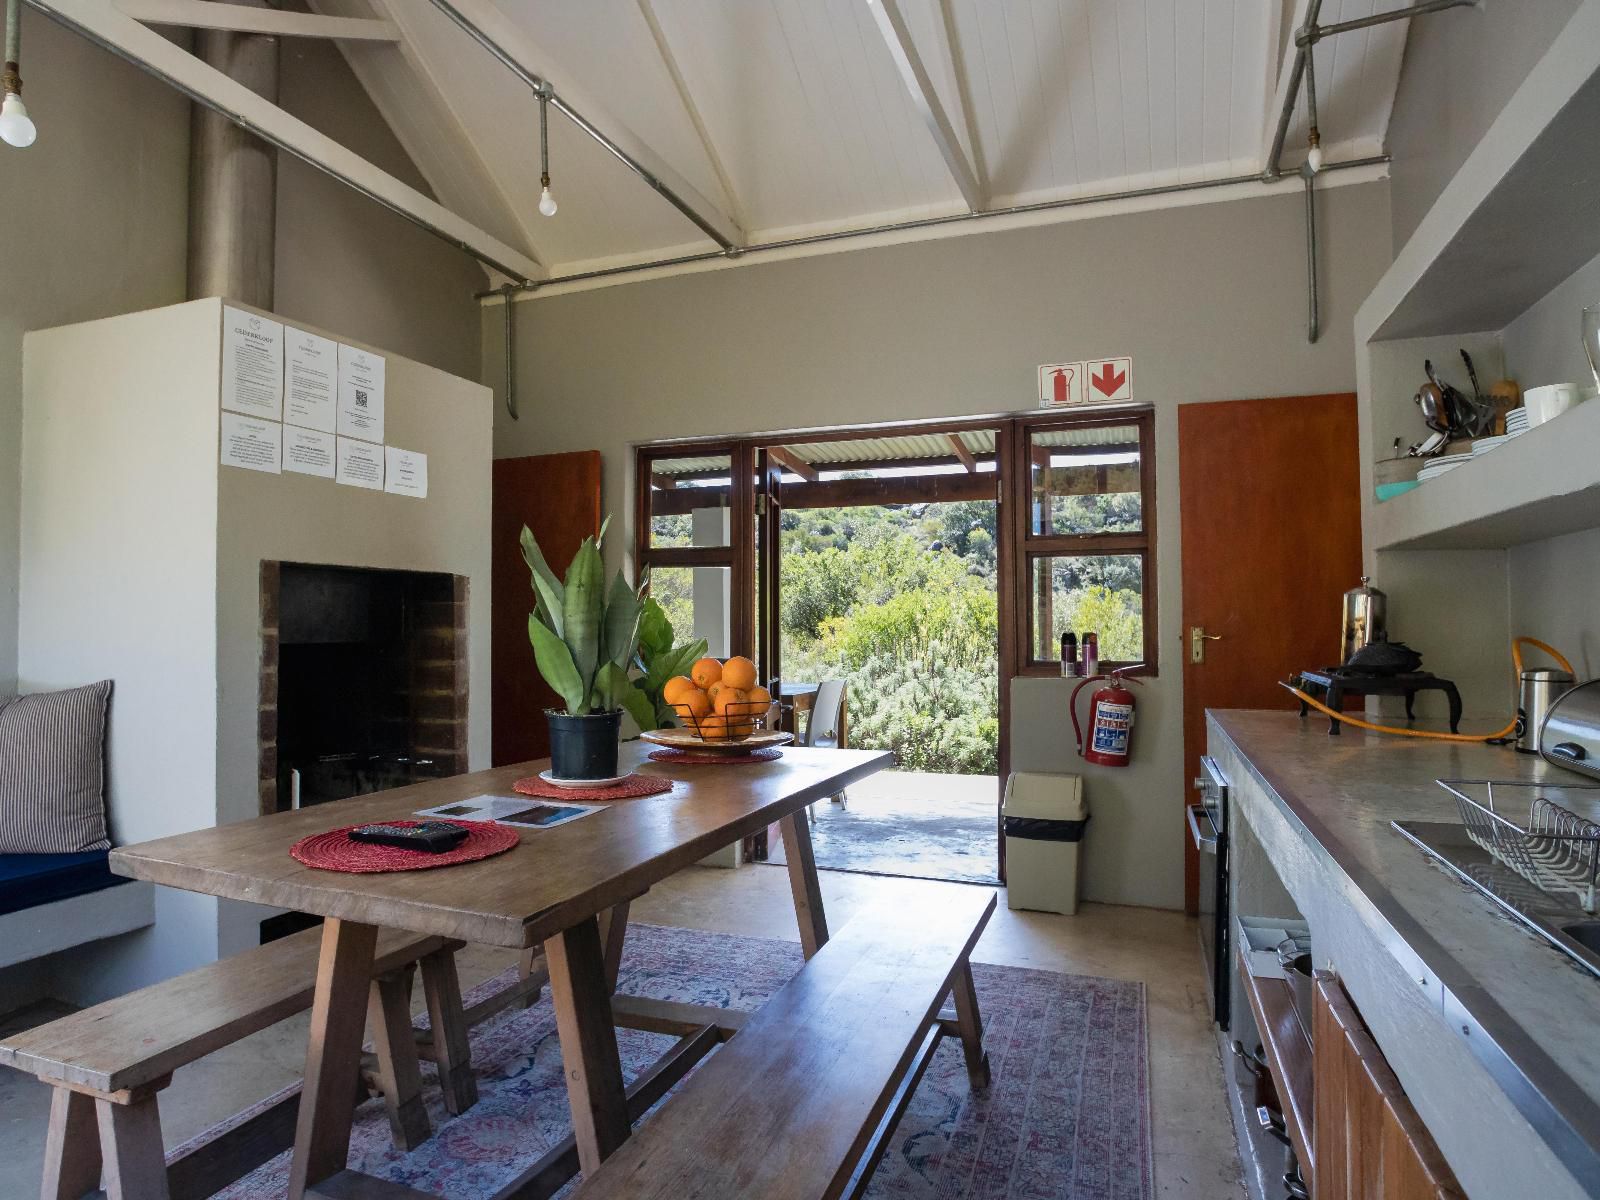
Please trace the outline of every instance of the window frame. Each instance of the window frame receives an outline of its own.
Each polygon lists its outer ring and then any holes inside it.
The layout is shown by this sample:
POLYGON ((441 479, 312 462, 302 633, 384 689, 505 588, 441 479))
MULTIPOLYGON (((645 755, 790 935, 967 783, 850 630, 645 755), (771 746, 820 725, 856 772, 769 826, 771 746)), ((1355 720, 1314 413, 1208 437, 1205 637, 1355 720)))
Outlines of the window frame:
POLYGON ((1060 675, 1059 657, 1039 658, 1033 598, 1035 562, 1043 558, 1125 555, 1138 555, 1141 561, 1143 662, 1100 659, 1100 671, 1123 669, 1134 675, 1156 677, 1159 673, 1159 645, 1156 558, 1157 531, 1154 409, 1148 405, 1131 408, 1101 409, 1079 414, 1050 413, 1014 419, 1010 433, 1010 471, 1004 478, 1005 497, 1011 511, 1009 523, 1016 552, 1012 573, 1012 668, 1015 675, 1043 677, 1060 675), (1137 532, 1066 534, 1035 532, 1033 528, 1031 443, 1033 434, 1061 429, 1132 425, 1139 429, 1141 530, 1137 532))

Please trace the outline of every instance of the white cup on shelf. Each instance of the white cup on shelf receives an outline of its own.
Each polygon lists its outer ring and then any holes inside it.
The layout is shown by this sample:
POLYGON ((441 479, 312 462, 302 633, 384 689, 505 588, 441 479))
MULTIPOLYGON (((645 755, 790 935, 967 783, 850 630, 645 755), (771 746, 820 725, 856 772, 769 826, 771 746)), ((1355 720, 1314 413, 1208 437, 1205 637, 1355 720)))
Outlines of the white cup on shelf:
POLYGON ((1529 388, 1523 392, 1523 404, 1529 414, 1529 427, 1542 424, 1565 412, 1584 398, 1584 393, 1577 383, 1561 383, 1529 388))

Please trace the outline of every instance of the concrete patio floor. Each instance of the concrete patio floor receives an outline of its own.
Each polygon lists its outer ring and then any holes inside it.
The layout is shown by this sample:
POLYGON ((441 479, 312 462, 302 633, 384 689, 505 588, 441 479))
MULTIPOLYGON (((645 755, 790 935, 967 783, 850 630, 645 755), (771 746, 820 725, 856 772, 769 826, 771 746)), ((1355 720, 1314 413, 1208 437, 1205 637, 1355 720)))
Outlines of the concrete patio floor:
MULTIPOLYGON (((845 804, 822 802, 814 806, 816 821, 811 833, 819 868, 895 876, 988 883, 998 883, 997 805, 998 785, 995 775, 968 776, 888 770, 849 788, 845 804)), ((781 864, 785 861, 780 841, 773 838, 768 861, 781 864)))

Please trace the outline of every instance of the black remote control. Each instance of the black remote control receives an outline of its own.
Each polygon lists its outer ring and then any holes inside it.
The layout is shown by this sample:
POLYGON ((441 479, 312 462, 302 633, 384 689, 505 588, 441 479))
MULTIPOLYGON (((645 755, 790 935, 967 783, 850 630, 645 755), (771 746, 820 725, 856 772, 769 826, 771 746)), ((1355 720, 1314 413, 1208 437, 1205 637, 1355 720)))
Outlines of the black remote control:
POLYGON ((455 849, 468 835, 468 829, 454 823, 439 821, 429 821, 413 826, 378 824, 364 826, 351 831, 349 837, 354 841, 391 846, 436 854, 455 849))

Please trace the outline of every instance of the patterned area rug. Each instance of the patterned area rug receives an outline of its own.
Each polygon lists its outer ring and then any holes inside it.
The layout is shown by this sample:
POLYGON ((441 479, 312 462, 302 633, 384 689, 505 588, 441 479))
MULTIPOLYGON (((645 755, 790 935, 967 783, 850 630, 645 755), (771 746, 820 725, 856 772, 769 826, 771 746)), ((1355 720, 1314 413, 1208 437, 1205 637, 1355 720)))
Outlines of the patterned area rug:
MULTIPOLYGON (((1146 1200, 1152 1195, 1146 1010, 1143 984, 973 963, 993 1072, 992 1087, 975 1095, 968 1083, 958 1043, 942 1042, 870 1186, 869 1197, 898 1200, 1146 1200)), ((443 1109, 431 1064, 422 1064, 435 1136, 409 1155, 393 1149, 381 1101, 369 1101, 357 1111, 350 1166, 452 1200, 485 1200, 571 1129, 549 994, 531 1009, 510 1011, 473 1030, 472 1047, 481 1100, 461 1118, 450 1119, 443 1109)), ((636 924, 630 928, 619 990, 631 994, 748 1010, 757 1008, 802 966, 798 944, 636 924)), ((227 1200, 277 1200, 286 1194, 287 1152, 219 1194, 227 1200)), ((626 1074, 635 1075, 671 1047, 672 1038, 622 1029, 618 1039, 626 1074)), ((278 1099, 277 1095, 173 1150, 169 1159, 208 1141, 278 1099)), ((469 1004, 512 981, 509 972, 470 993, 469 1004)))

